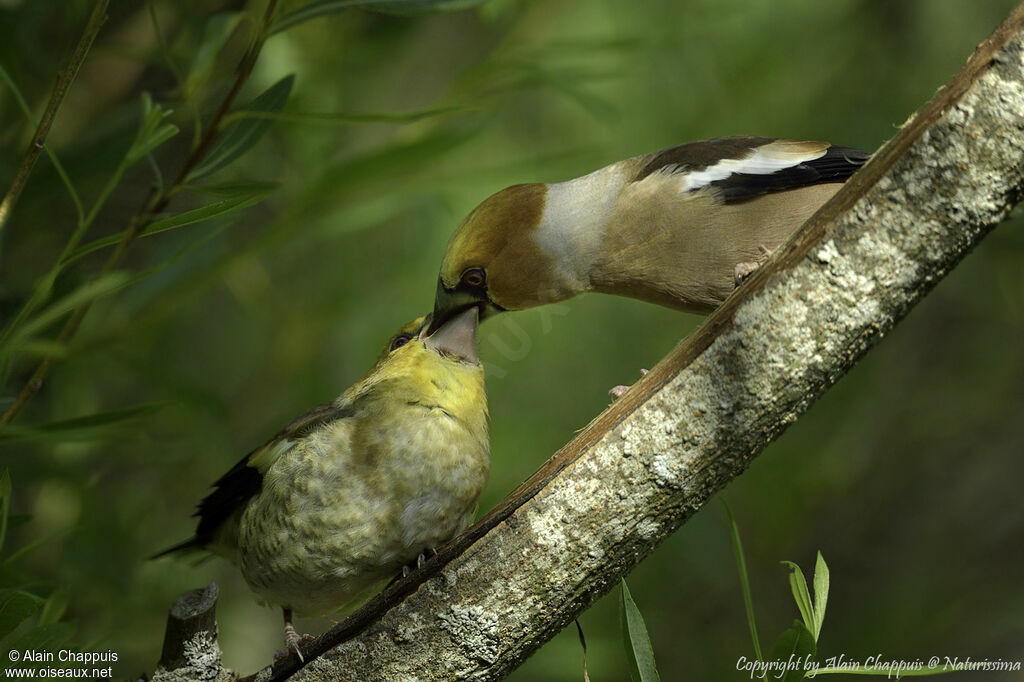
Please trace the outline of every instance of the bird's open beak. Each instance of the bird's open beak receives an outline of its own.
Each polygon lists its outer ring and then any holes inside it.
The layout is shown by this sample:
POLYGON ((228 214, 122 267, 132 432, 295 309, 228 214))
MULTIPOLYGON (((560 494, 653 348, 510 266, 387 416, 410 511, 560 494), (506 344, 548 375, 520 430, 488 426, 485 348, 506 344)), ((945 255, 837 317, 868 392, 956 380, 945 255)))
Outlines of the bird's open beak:
POLYGON ((449 319, 470 308, 477 308, 479 312, 479 321, 483 321, 495 313, 503 309, 486 298, 476 294, 458 289, 450 290, 444 286, 443 281, 439 278, 436 292, 434 310, 429 325, 429 333, 433 333, 449 319))
POLYGON ((421 339, 426 347, 447 355, 455 356, 470 364, 478 364, 476 331, 478 324, 479 314, 477 306, 472 306, 458 313, 441 324, 436 331, 431 331, 432 325, 426 325, 420 335, 421 339))

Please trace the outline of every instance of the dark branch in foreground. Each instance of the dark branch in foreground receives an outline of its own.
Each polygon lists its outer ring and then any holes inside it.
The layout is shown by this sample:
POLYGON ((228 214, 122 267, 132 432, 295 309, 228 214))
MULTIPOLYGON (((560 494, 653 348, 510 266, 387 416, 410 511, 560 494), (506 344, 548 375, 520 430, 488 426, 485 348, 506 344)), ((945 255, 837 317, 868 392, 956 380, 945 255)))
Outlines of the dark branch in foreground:
POLYGON ((214 680, 218 682, 226 682, 233 677, 221 664, 221 653, 218 645, 215 612, 219 589, 216 582, 211 582, 206 588, 193 590, 183 595, 177 600, 169 613, 162 654, 152 682, 183 682, 187 680, 214 680))

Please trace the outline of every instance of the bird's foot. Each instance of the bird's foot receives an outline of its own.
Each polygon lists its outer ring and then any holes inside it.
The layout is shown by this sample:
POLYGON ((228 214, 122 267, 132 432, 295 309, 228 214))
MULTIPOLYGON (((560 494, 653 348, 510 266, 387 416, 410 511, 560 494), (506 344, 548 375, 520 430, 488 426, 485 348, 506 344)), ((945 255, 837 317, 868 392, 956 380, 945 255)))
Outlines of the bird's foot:
POLYGON ((762 266, 774 252, 763 245, 759 246, 760 255, 755 262, 741 262, 736 265, 734 271, 734 281, 736 286, 740 285, 762 266))
MULTIPOLYGON (((614 402, 620 398, 633 386, 630 385, 617 385, 608 391, 609 398, 614 402)), ((640 369, 641 377, 646 375, 648 373, 648 369, 640 369)))
POLYGON ((274 658, 274 662, 289 657, 293 651, 298 656, 300 661, 304 662, 304 658, 300 647, 308 645, 315 639, 311 634, 298 634, 292 623, 292 614, 291 609, 284 609, 284 621, 285 651, 275 651, 274 658))
POLYGON ((286 648, 282 651, 275 651, 274 656, 274 662, 288 657, 293 653, 297 655, 300 661, 305 662, 301 649, 313 642, 315 638, 309 634, 299 634, 290 624, 285 626, 285 642, 286 648))

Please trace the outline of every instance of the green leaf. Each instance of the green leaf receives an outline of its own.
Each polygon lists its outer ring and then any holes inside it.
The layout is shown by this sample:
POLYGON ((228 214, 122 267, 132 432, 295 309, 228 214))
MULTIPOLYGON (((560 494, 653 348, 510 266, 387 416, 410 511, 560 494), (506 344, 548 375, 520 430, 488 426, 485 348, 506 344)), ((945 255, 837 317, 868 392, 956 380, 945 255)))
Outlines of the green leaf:
POLYGON ((756 657, 760 661, 764 660, 760 644, 753 606, 752 597, 746 563, 738 528, 730 508, 724 497, 719 496, 725 509, 730 527, 732 543, 741 585, 748 624, 756 657))
POLYGON ((43 310, 33 318, 26 321, 12 332, 0 350, 15 348, 26 342, 34 344, 37 340, 31 338, 43 331, 55 322, 80 306, 116 291, 128 283, 130 278, 127 272, 113 272, 94 281, 85 284, 43 310))
POLYGON ((797 564, 787 561, 780 562, 789 567, 790 571, 789 579, 792 592, 804 623, 808 631, 812 630, 814 626, 814 612, 806 581, 801 569, 797 564))
POLYGON ((36 426, 7 425, 0 430, 0 443, 29 440, 55 440, 59 442, 93 440, 100 437, 111 427, 120 426, 155 412, 163 405, 143 405, 57 421, 36 426))
POLYGON ((236 213, 252 206, 269 196, 270 190, 261 190, 229 197, 217 202, 170 217, 153 222, 143 231, 142 235, 147 236, 171 230, 180 227, 230 215, 236 213))
MULTIPOLYGON (((220 141, 203 161, 193 170, 188 179, 191 182, 207 176, 225 167, 241 156, 254 146, 269 128, 272 122, 268 119, 244 118, 230 125, 224 133, 220 141)), ((252 101, 245 110, 257 112, 276 112, 281 110, 287 102, 294 84, 295 76, 290 75, 281 79, 252 101)))
POLYGON ((408 15, 453 11, 471 8, 481 4, 485 0, 317 0, 280 16, 271 28, 271 34, 287 30, 308 20, 350 9, 361 9, 395 14, 408 15))
POLYGON ((244 110, 233 113, 224 119, 228 122, 245 119, 262 119, 272 121, 327 125, 346 125, 372 123, 394 124, 415 122, 437 116, 463 110, 463 106, 454 106, 433 107, 403 112, 350 112, 320 113, 298 112, 265 112, 244 110))
POLYGON ((46 599, 39 616, 39 625, 47 625, 58 622, 63 616, 69 603, 70 597, 68 591, 63 588, 58 588, 46 599))
POLYGON ((18 351, 24 354, 47 358, 60 359, 67 357, 68 353, 68 349, 67 345, 53 340, 45 339, 30 339, 18 343, 18 351))
MULTIPOLYGON (((237 213, 265 199, 277 186, 270 184, 259 185, 239 186, 239 190, 232 194, 224 192, 222 200, 180 214, 155 221, 149 225, 137 236, 143 238, 185 226, 237 213)), ((79 247, 67 255, 60 265, 64 266, 94 251, 119 243, 125 236, 125 231, 100 238, 79 247)))
POLYGON ((182 185, 181 189, 194 194, 222 198, 234 198, 249 195, 260 195, 267 196, 280 187, 280 183, 266 182, 248 183, 203 184, 187 185, 182 185))
POLYGON ((2 550, 9 522, 9 516, 10 502, 12 494, 12 485, 9 470, 5 468, 2 475, 0 475, 0 550, 2 550))
POLYGON ((51 651, 61 648, 73 635, 76 628, 72 623, 52 623, 45 625, 40 625, 28 631, 11 645, 11 650, 18 650, 23 651, 28 649, 40 651, 51 651))
POLYGON ((626 651, 630 664, 632 682, 658 682, 660 678, 656 666, 653 650, 642 615, 633 600, 624 579, 621 582, 621 592, 620 611, 622 632, 626 651))
POLYGON ((169 110, 165 111, 160 105, 153 103, 152 98, 148 92, 143 92, 142 97, 143 114, 141 123, 134 140, 125 157, 125 165, 131 165, 143 158, 166 141, 178 133, 178 129, 175 125, 162 122, 174 112, 169 110))
POLYGON ((816 645, 813 637, 807 628, 799 621, 794 620, 793 626, 782 633, 775 643, 767 663, 780 666, 769 671, 771 679, 783 682, 793 682, 804 679, 805 673, 810 670, 804 668, 816 653, 816 645))
POLYGON ((814 627, 813 632, 815 640, 817 643, 825 616, 830 582, 829 571, 826 563, 820 551, 817 554, 815 570, 813 579, 814 595, 813 611, 814 617, 814 627))
POLYGON ((0 589, 0 639, 4 638, 13 631, 22 623, 35 614, 38 610, 42 600, 35 596, 24 591, 11 589, 0 589))
POLYGON ((217 56, 233 34, 244 16, 243 12, 222 12, 211 15, 207 21, 188 74, 186 78, 184 87, 186 98, 192 95, 208 80, 217 56))

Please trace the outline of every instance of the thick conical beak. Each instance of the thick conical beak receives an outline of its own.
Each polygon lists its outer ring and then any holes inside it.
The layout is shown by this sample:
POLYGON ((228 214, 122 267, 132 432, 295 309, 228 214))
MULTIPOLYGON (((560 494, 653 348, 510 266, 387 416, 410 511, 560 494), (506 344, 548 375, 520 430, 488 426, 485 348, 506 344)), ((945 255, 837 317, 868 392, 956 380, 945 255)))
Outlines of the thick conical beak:
POLYGON ((420 337, 426 347, 447 355, 455 356, 468 363, 474 364, 478 363, 476 332, 479 318, 478 307, 474 306, 455 315, 442 323, 436 331, 429 333, 431 325, 425 325, 420 337))
POLYGON ((436 330, 448 320, 469 307, 478 308, 481 322, 496 313, 506 310, 491 301, 487 296, 456 289, 452 290, 446 289, 439 276, 435 299, 435 304, 429 327, 431 332, 436 330))
POLYGON ((464 309, 487 304, 487 299, 474 294, 456 289, 452 290, 447 290, 439 276, 436 292, 434 309, 430 326, 431 331, 436 330, 448 320, 464 309))

